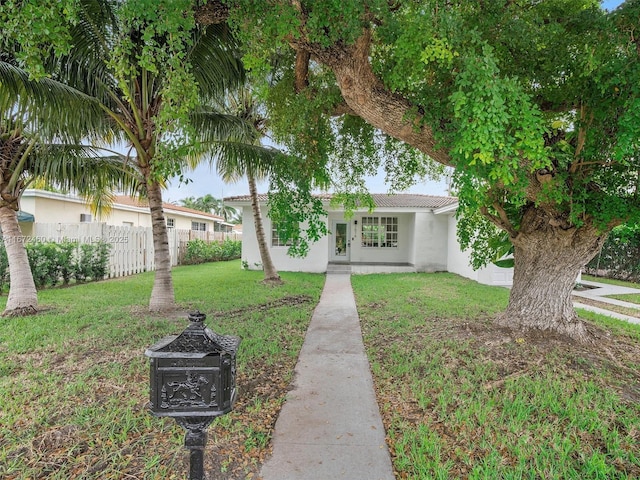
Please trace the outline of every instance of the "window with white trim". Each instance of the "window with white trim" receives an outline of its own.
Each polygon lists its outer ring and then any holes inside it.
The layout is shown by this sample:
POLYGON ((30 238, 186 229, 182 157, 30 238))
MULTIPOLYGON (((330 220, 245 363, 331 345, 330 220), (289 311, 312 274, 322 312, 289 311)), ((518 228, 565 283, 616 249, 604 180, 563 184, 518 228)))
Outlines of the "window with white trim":
POLYGON ((292 239, 286 239, 284 233, 283 228, 281 228, 278 222, 272 222, 271 237, 271 246, 274 247, 284 246, 288 246, 292 245, 292 239))
POLYGON ((398 244, 398 217, 372 217, 362 217, 361 224, 362 228, 361 243, 362 247, 371 248, 397 248, 398 244))
POLYGON ((167 228, 174 228, 175 226, 175 220, 176 219, 167 217, 166 220, 167 228))
POLYGON ((198 231, 207 231, 207 227, 206 223, 202 222, 198 222, 192 221, 192 223, 191 230, 198 231))

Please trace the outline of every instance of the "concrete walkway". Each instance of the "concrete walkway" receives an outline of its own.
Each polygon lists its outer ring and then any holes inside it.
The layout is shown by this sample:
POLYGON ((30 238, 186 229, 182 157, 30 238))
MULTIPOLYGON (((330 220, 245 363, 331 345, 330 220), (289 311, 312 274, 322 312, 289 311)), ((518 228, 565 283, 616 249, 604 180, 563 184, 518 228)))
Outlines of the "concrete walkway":
POLYGON ((393 480, 394 476, 389 453, 385 441, 385 433, 375 396, 372 379, 362 340, 362 336, 349 274, 329 273, 318 305, 314 313, 295 369, 294 388, 289 394, 276 423, 273 441, 273 454, 263 466, 261 473, 263 480, 393 480))
POLYGON ((603 308, 574 301, 574 306, 580 308, 591 311, 614 318, 636 324, 640 324, 640 305, 606 297, 607 295, 622 294, 640 294, 640 289, 588 281, 579 282, 590 288, 586 290, 573 292, 574 296, 595 300, 602 303, 624 307, 633 310, 637 311, 636 316, 626 315, 603 308))

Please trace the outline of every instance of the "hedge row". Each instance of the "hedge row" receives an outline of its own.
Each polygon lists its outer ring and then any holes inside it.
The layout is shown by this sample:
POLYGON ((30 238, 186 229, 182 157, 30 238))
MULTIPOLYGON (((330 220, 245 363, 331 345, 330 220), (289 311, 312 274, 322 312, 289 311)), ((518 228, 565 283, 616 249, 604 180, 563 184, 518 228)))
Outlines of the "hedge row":
POLYGON ((606 241, 601 251, 586 267, 586 272, 590 274, 603 276, 636 282, 640 281, 640 225, 622 225, 613 229, 606 241))
POLYGON ((223 242, 216 242, 208 243, 199 239, 187 242, 186 251, 184 258, 184 264, 198 264, 207 262, 224 261, 240 258, 241 254, 242 242, 233 240, 226 240, 223 242))
MULTIPOLYGON (((25 244, 34 282, 37 288, 42 288, 54 286, 61 284, 66 285, 72 280, 80 283, 90 281, 101 280, 107 275, 109 256, 111 245, 101 241, 96 243, 86 244, 81 244, 74 242, 30 242, 25 244)), ((10 282, 7 255, 4 242, 0 241, 0 292, 10 282)))

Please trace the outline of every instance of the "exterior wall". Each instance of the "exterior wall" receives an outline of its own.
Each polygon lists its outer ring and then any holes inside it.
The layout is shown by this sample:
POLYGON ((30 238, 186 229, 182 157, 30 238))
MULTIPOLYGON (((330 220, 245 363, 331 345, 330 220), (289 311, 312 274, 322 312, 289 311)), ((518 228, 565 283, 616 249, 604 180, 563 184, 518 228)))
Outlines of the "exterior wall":
MULTIPOLYGON (((278 271, 300 271, 316 273, 321 273, 326 271, 328 260, 328 237, 323 237, 317 242, 310 245, 309 254, 304 258, 292 258, 287 254, 288 246, 271 246, 272 221, 267 217, 268 211, 265 206, 261 204, 265 234, 273 262, 278 271)), ((252 210, 251 206, 243 206, 243 230, 242 253, 242 261, 247 263, 250 270, 261 269, 262 262, 259 252, 252 210)))
POLYGON ((62 195, 49 192, 38 193, 38 196, 31 192, 25 192, 21 199, 20 204, 21 210, 32 214, 36 217, 36 221, 49 223, 53 222, 62 223, 77 223, 81 221, 81 214, 91 215, 92 220, 95 220, 95 216, 91 214, 90 208, 81 200, 68 197, 62 195))
POLYGON ((510 286, 513 282, 513 268, 501 268, 492 264, 474 271, 470 263, 470 251, 461 251, 457 237, 457 221, 454 214, 442 215, 448 219, 448 224, 449 250, 447 257, 448 271, 465 277, 486 285, 505 286, 510 286))
MULTIPOLYGON (((23 195, 20 202, 21 210, 33 214, 38 223, 80 223, 82 214, 91 215, 91 222, 101 222, 116 226, 151 227, 152 225, 150 213, 148 207, 114 204, 110 212, 96 215, 91 214, 90 207, 81 199, 48 191, 26 191, 23 195)), ((174 222, 174 228, 178 230, 192 230, 192 221, 205 223, 207 232, 214 232, 215 220, 205 215, 174 210, 164 207, 165 219, 173 218, 174 222)), ((22 224, 24 235, 30 235, 25 230, 34 231, 28 224, 22 224)))
MULTIPOLYGON (((413 228, 413 214, 409 213, 401 213, 378 210, 371 213, 367 212, 358 212, 349 220, 351 237, 351 246, 350 259, 351 263, 384 263, 407 264, 411 263, 411 256, 409 250, 413 228), (373 216, 379 217, 383 216, 398 217, 398 247, 366 247, 362 246, 362 217, 373 216)), ((344 220, 343 212, 332 212, 329 214, 330 226, 333 220, 344 220)))
POLYGON ((149 212, 134 211, 127 209, 119 208, 115 205, 111 211, 107 214, 97 216, 96 221, 104 222, 110 225, 128 225, 136 227, 151 227, 151 218, 149 212))
MULTIPOLYGON (((513 269, 504 269, 493 265, 474 271, 470 264, 470 255, 468 251, 462 251, 457 240, 457 222, 453 213, 436 214, 430 208, 419 211, 403 211, 377 210, 373 213, 363 212, 356 212, 352 218, 345 220, 342 212, 330 212, 327 219, 328 229, 332 229, 335 221, 346 221, 349 225, 349 236, 351 243, 348 260, 352 264, 406 264, 414 266, 417 272, 449 271, 484 284, 508 286, 512 284, 513 269), (361 241, 362 229, 362 220, 363 216, 391 216, 398 217, 398 248, 387 248, 363 247, 361 241)), ((267 216, 266 206, 261 205, 265 232, 274 264, 279 271, 301 271, 319 273, 326 271, 328 262, 332 258, 330 250, 333 246, 332 234, 326 236, 311 246, 306 258, 292 258, 287 255, 287 247, 271 247, 271 221, 267 216)), ((250 206, 244 205, 243 210, 243 231, 242 260, 248 264, 248 269, 260 269, 262 263, 258 248, 252 210, 250 206)))
POLYGON ((447 260, 449 239, 448 232, 448 224, 447 219, 435 214, 429 210, 424 212, 416 212, 415 217, 415 232, 414 236, 415 240, 413 254, 416 271, 422 272, 447 271, 447 260))

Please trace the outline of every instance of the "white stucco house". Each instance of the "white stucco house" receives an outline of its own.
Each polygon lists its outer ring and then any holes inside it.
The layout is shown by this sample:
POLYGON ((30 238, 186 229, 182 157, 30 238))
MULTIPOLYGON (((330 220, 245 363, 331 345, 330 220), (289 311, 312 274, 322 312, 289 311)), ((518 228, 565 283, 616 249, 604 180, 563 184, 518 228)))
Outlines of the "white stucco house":
MULTIPOLYGON (((488 285, 511 285, 514 271, 491 265, 476 271, 470 267, 469 252, 462 251, 457 240, 455 212, 457 207, 457 199, 453 197, 407 194, 372 194, 376 207, 371 213, 366 209, 356 210, 351 218, 345 218, 344 209, 330 207, 331 195, 320 195, 328 214, 326 220, 329 234, 310 246, 309 254, 304 258, 292 258, 287 253, 288 246, 282 244, 277 232, 277 227, 268 216, 267 195, 259 195, 264 226, 272 258, 278 271, 300 271, 321 273, 329 270, 346 268, 353 273, 397 272, 426 272, 449 271, 488 285)), ((225 203, 243 209, 243 237, 242 262, 250 268, 261 268, 261 263, 249 195, 226 198, 225 203)))

